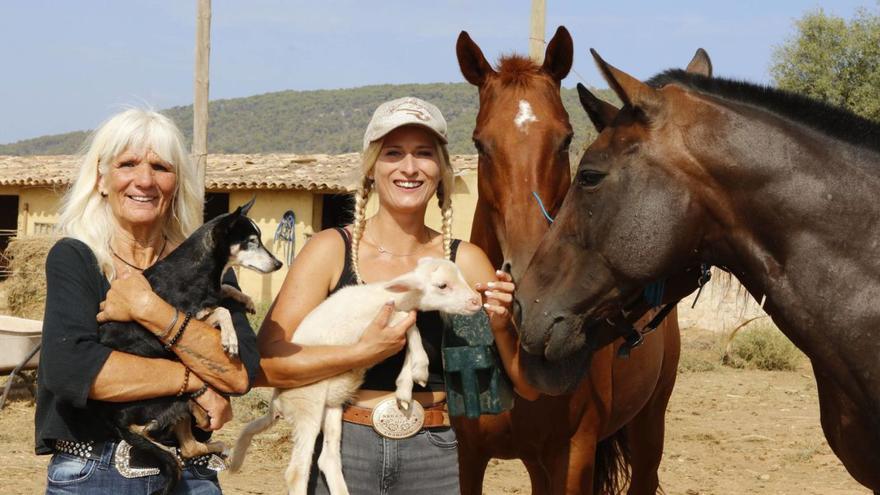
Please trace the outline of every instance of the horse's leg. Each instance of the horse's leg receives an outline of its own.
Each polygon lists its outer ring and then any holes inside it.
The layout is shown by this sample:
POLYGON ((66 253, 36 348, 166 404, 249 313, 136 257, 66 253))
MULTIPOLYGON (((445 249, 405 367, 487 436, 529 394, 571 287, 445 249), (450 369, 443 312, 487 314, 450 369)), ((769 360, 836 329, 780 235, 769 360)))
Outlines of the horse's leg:
POLYGON ((533 460, 520 459, 526 468, 531 482, 531 495, 552 495, 555 493, 552 490, 550 476, 540 462, 533 460))
POLYGON ((598 431, 588 432, 579 431, 577 435, 572 438, 568 448, 562 451, 546 452, 543 461, 546 465, 549 472, 549 493, 556 494, 579 495, 592 495, 594 488, 594 481, 595 459, 598 431))
POLYGON ((816 379, 819 399, 821 424, 829 446, 840 459, 851 476, 858 482, 871 489, 876 493, 880 493, 880 451, 876 448, 880 440, 870 418, 864 418, 862 409, 843 392, 832 378, 824 373, 814 363, 813 368, 816 379))
POLYGON ((481 495, 483 492, 483 482, 489 459, 488 457, 463 454, 465 453, 459 450, 459 474, 461 495, 481 495))
POLYGON ((626 427, 626 434, 630 452, 631 472, 631 483, 627 493, 631 495, 648 494, 656 494, 659 486, 658 470, 661 462, 664 444, 666 410, 675 382, 680 352, 680 332, 677 319, 677 311, 673 310, 657 332, 664 341, 664 354, 659 378, 656 387, 647 403, 626 427))

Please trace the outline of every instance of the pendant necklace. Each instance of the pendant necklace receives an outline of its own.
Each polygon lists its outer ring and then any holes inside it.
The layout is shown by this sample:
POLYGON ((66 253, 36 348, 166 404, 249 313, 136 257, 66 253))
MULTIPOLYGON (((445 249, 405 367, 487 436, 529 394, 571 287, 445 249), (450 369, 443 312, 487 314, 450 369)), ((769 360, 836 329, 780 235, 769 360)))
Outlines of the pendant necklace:
MULTIPOLYGON (((138 271, 143 272, 147 268, 155 264, 155 261, 150 265, 144 268, 141 268, 129 262, 124 259, 114 251, 112 247, 109 248, 114 257, 126 265, 138 271)), ((167 244, 167 237, 163 236, 163 243, 158 256, 157 255, 156 262, 160 259, 164 251, 167 244)))

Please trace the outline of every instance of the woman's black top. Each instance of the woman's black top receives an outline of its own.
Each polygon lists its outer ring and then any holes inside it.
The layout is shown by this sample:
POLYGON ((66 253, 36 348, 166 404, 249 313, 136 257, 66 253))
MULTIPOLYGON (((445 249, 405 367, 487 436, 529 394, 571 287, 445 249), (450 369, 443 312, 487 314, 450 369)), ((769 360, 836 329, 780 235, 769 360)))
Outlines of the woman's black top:
MULTIPOLYGON (((416 383, 413 392, 432 391, 445 391, 445 384, 441 348, 445 322, 437 311, 429 312, 417 312, 417 318, 416 325, 419 331, 425 351, 429 359, 429 374, 427 384, 424 388, 416 383)), ((406 349, 405 348, 398 353, 375 365, 366 372, 365 380, 360 388, 369 390, 392 391, 396 389, 395 381, 403 366, 406 349)), ((343 269, 338 282, 330 292, 331 295, 346 286, 357 284, 357 280, 351 265, 351 239, 350 234, 345 228, 335 228, 343 238, 345 245, 345 259, 343 269)), ((456 253, 461 240, 455 239, 451 245, 451 260, 455 261, 456 253)))
MULTIPOLYGON (((115 437, 87 408, 89 390, 112 350, 98 342, 96 314, 111 285, 101 272, 94 254, 85 243, 71 238, 62 238, 51 248, 46 261, 46 305, 43 323, 41 355, 38 370, 35 424, 35 454, 52 454, 55 440, 102 441, 115 437)), ((259 371, 259 357, 255 336, 241 304, 228 299, 223 301, 223 306, 230 310, 239 343, 239 356, 248 373, 251 384, 259 371)), ((229 271, 223 282, 238 287, 233 273, 229 271)), ((196 429, 196 437, 204 441, 210 434, 196 429)))

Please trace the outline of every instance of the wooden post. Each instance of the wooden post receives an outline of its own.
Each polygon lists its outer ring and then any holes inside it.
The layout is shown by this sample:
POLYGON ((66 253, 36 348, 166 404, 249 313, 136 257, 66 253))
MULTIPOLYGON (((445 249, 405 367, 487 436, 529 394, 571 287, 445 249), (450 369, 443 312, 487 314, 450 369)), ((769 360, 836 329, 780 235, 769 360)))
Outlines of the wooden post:
POLYGON ((545 37, 546 0, 532 0, 529 46, 529 55, 532 60, 539 65, 543 63, 546 42, 545 37))
POLYGON ((207 138, 208 116, 209 86, 210 31, 211 11, 211 0, 197 0, 196 40, 195 55, 193 120, 193 135, 192 152, 199 176, 200 182, 204 185, 207 160, 207 138))

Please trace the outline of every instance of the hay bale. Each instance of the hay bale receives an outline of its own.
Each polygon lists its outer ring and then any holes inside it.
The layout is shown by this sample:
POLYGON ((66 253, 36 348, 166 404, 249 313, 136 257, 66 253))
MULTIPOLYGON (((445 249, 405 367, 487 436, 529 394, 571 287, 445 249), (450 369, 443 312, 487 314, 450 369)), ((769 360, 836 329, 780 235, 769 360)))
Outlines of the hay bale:
POLYGON ((46 294, 45 261, 49 250, 59 238, 58 236, 30 236, 11 240, 5 252, 10 273, 9 278, 3 283, 6 294, 8 311, 13 316, 32 319, 43 319, 46 294))

